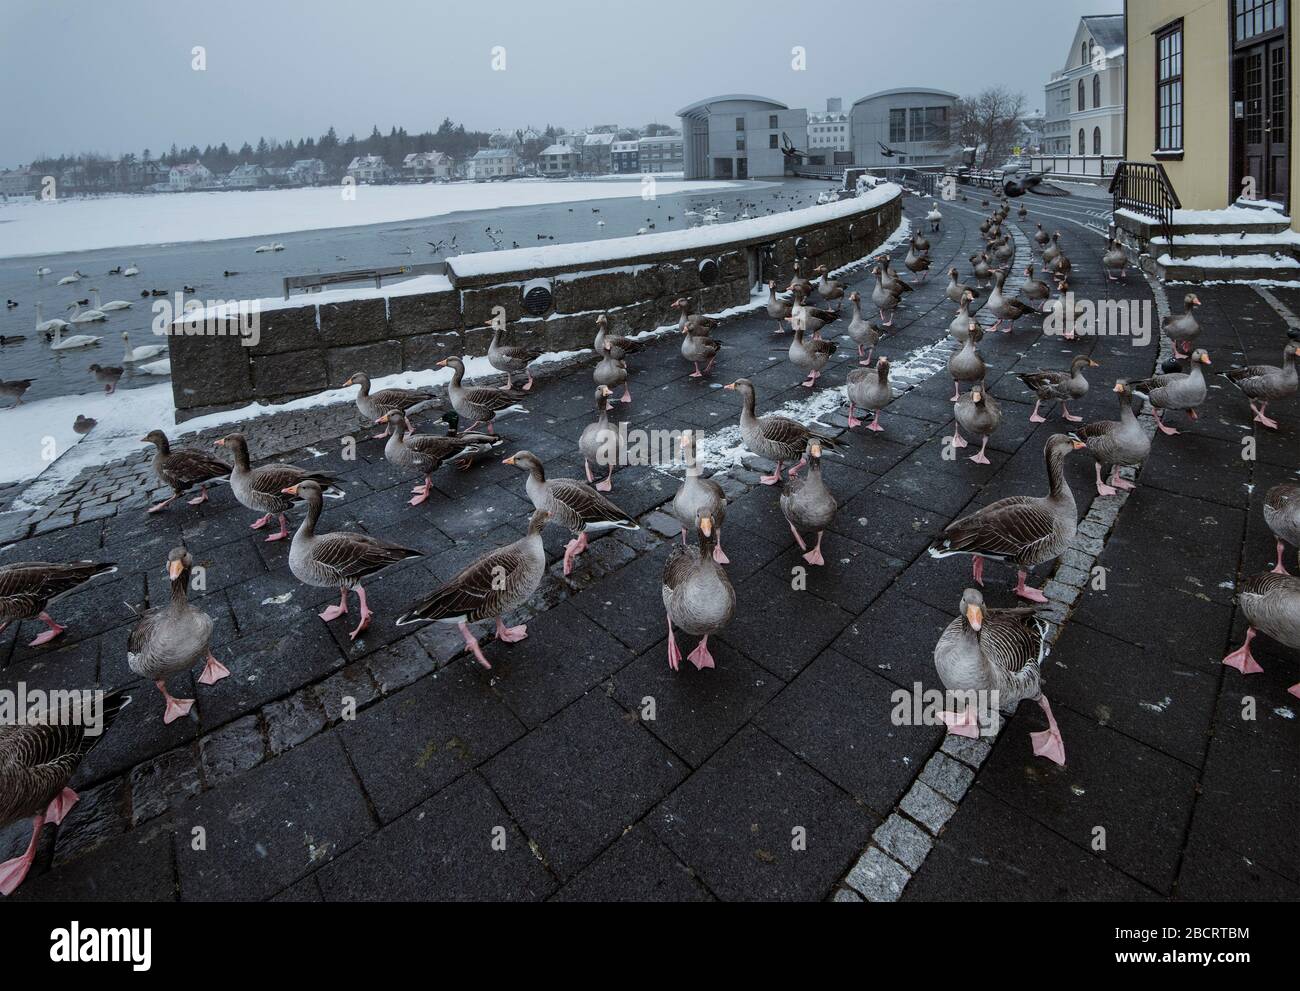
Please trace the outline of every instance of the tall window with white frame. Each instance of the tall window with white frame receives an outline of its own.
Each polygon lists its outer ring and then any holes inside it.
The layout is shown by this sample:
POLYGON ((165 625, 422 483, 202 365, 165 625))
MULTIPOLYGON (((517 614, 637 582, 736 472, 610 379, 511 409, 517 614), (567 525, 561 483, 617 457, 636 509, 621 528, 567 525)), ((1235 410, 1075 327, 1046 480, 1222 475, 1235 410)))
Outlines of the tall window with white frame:
POLYGON ((1183 28, 1181 21, 1158 33, 1155 39, 1156 49, 1156 152, 1181 152, 1183 147, 1183 28))

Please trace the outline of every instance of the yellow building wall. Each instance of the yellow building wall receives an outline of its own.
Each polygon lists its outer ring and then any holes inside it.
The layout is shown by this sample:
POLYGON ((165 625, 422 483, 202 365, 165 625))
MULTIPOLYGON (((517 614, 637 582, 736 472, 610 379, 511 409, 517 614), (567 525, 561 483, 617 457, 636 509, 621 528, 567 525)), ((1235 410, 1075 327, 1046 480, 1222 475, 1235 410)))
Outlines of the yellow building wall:
MULTIPOLYGON (((1230 147, 1230 76, 1228 6, 1226 0, 1129 0, 1127 7, 1127 50, 1129 81, 1127 113, 1127 158, 1134 161, 1154 161, 1156 44, 1153 31, 1180 17, 1184 18, 1184 155, 1182 160, 1161 160, 1185 209, 1219 209, 1229 205, 1230 147)), ((1300 7, 1300 0, 1292 0, 1293 12, 1300 7)))
POLYGON ((1291 137, 1290 161, 1291 165, 1290 185, 1292 226, 1293 230, 1300 232, 1300 209, 1296 208, 1296 197, 1300 189, 1300 155, 1296 152, 1295 143, 1300 134, 1300 127, 1296 126, 1300 118, 1300 82, 1294 61, 1296 31, 1300 29, 1300 24, 1297 20, 1300 15, 1300 0, 1291 0, 1288 15, 1292 41, 1289 61, 1290 77, 1290 91, 1292 95, 1290 111, 1291 137))

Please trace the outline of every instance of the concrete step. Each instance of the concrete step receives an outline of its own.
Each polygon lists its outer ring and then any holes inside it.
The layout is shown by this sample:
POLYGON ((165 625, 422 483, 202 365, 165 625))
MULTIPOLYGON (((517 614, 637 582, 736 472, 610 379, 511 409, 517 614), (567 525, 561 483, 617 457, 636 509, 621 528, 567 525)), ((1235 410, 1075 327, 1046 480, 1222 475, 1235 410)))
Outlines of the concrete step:
MULTIPOLYGON (((1217 235, 1227 232, 1257 235, 1280 234, 1290 230, 1290 220, 1273 212, 1241 207, 1222 211, 1176 211, 1175 223, 1171 225, 1176 241, 1180 236, 1217 235)), ((1163 235, 1163 229, 1158 221, 1121 210, 1115 214, 1116 224, 1143 242, 1163 235)))
POLYGON ((1175 234, 1172 244, 1162 236, 1150 238, 1149 252, 1157 256, 1167 254, 1176 259, 1188 259, 1201 256, 1239 257, 1249 255, 1264 255, 1286 259, 1295 258, 1300 251, 1300 236, 1288 231, 1281 232, 1219 233, 1209 234, 1195 233, 1175 234))
POLYGON ((1208 255, 1196 255, 1189 257, 1179 257, 1163 254, 1143 257, 1144 267, 1163 282, 1190 283, 1271 281, 1300 282, 1300 262, 1293 257, 1278 257, 1262 254, 1248 254, 1232 256, 1208 255))

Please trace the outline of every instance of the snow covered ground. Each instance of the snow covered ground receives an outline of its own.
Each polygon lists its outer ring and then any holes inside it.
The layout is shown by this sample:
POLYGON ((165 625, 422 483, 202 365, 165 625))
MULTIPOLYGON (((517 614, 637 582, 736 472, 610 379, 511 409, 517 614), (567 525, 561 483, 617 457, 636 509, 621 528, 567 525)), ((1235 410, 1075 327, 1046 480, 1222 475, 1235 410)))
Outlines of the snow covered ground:
MULTIPOLYGON (((23 201, 0 205, 0 258, 40 255, 136 245, 219 240, 414 220, 463 211, 642 196, 641 177, 632 175, 625 181, 518 180, 507 182, 352 187, 355 199, 345 199, 340 186, 295 189, 127 195, 49 201, 23 201)), ((738 183, 656 178, 655 195, 737 188, 738 183)))

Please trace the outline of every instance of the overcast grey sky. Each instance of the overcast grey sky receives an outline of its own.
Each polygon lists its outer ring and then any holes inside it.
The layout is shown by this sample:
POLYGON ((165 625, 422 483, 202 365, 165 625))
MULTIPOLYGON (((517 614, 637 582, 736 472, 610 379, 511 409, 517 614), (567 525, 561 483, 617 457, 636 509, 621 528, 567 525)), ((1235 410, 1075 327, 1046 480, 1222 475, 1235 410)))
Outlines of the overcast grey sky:
POLYGON ((444 115, 484 131, 518 126, 674 123, 673 111, 700 98, 731 92, 754 93, 819 110, 828 96, 842 96, 846 107, 863 94, 903 85, 926 85, 966 93, 997 83, 1026 93, 1030 108, 1041 108, 1045 79, 1064 62, 1079 15, 1121 12, 1123 0, 890 0, 830 0, 801 4, 771 0, 648 0, 637 4, 595 0, 314 0, 4 0, 0 38, 0 166, 14 166, 43 153, 164 151, 169 147, 318 136, 333 124, 342 136, 397 125, 416 131, 435 128, 444 115), (193 47, 206 48, 207 71, 191 69, 193 47), (506 71, 492 71, 492 47, 505 47, 506 71), (792 47, 805 47, 806 71, 791 69, 792 47))

